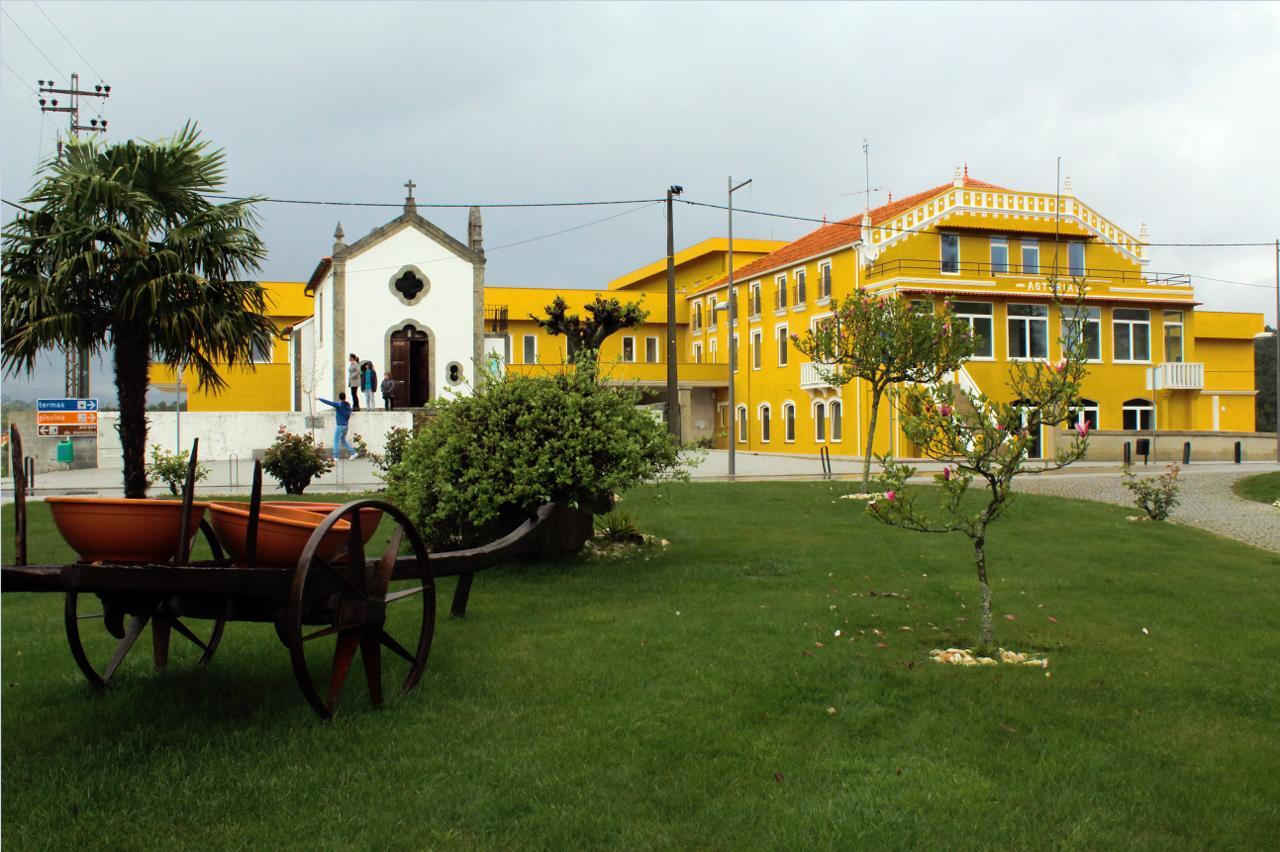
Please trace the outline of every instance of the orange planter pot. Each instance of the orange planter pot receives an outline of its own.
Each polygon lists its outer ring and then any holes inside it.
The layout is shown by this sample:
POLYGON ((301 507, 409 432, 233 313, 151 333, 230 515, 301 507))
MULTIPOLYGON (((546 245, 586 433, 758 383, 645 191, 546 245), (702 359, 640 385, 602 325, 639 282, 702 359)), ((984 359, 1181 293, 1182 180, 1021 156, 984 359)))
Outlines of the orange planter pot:
MULTIPOLYGON (((164 563, 172 559, 178 552, 182 502, 175 500, 136 499, 85 497, 50 497, 46 500, 60 534, 84 562, 164 563)), ((193 539, 209 503, 195 502, 191 505, 188 523, 189 541, 193 539)))
MULTIPOLYGON (((264 509, 268 507, 289 509, 317 514, 324 517, 343 504, 336 503, 279 501, 264 501, 261 505, 264 509)), ((382 517, 382 510, 375 508, 365 508, 360 510, 362 540, 366 543, 371 539, 382 517)))
MULTIPOLYGON (((259 566, 274 567, 291 567, 297 564, 310 537, 324 519, 319 513, 263 504, 260 512, 257 533, 257 562, 259 566)), ((237 564, 247 565, 247 537, 249 512, 247 503, 215 502, 209 504, 211 523, 218 538, 237 564)), ((344 546, 350 527, 347 521, 339 521, 328 532, 317 551, 319 557, 326 560, 332 559, 344 546)))

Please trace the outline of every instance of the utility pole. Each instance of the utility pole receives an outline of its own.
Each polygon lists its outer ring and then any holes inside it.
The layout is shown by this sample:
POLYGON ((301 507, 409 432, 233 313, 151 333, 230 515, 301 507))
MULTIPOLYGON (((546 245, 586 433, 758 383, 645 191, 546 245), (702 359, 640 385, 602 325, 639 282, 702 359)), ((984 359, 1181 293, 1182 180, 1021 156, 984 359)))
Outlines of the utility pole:
POLYGON ((730 477, 736 476, 736 445, 738 438, 739 423, 736 410, 735 387, 737 364, 737 346, 734 339, 734 332, 737 316, 733 258, 733 192, 752 183, 751 178, 735 186, 731 175, 728 180, 728 301, 727 314, 728 318, 729 368, 729 417, 730 423, 728 453, 728 473, 730 477))
POLYGON ((682 439, 681 416, 678 393, 675 275, 673 213, 673 197, 682 194, 683 186, 671 185, 666 193, 667 261, 667 413, 669 430, 679 443, 682 439))
MULTIPOLYGON (((92 91, 80 89, 78 73, 72 73, 69 88, 58 88, 53 80, 39 80, 39 105, 42 113, 67 113, 69 121, 69 131, 72 138, 78 138, 81 131, 106 133, 108 123, 106 119, 91 119, 87 125, 80 123, 80 97, 106 98, 110 96, 111 86, 101 83, 95 85, 92 91), (69 101, 61 106, 57 98, 47 98, 46 95, 66 95, 69 101)), ((90 357, 87 347, 67 346, 64 379, 64 391, 67 398, 87 397, 90 391, 90 357)), ((58 143, 58 158, 62 159, 63 143, 60 137, 58 143)))
POLYGON ((1275 245, 1276 295, 1276 302, 1277 312, 1274 338, 1276 346, 1276 376, 1275 423, 1277 440, 1276 459, 1280 463, 1280 239, 1277 239, 1275 245))

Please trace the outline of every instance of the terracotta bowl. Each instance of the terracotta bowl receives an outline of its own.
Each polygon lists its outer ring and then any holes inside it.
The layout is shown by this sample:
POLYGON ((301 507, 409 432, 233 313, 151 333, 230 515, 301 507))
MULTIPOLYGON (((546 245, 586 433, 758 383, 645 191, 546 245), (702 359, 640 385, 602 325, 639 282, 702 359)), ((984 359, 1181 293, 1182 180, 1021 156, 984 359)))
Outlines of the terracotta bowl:
MULTIPOLYGON (((278 501, 263 501, 262 507, 282 508, 315 513, 323 517, 342 505, 337 503, 278 501)), ((382 517, 382 510, 375 508, 365 508, 360 510, 361 520, 361 532, 363 541, 367 544, 375 532, 382 517)))
MULTIPOLYGON (((318 513, 265 505, 261 506, 257 534, 257 562, 260 567, 291 567, 297 564, 310 537, 323 520, 323 516, 318 513)), ((237 564, 246 565, 247 545, 246 538, 249 516, 248 503, 214 502, 209 504, 211 523, 219 540, 237 564)), ((328 532, 317 551, 318 557, 329 560, 343 548, 351 524, 345 521, 339 521, 328 532)))
MULTIPOLYGON (((49 506, 60 534, 84 562, 162 563, 171 560, 177 553, 182 503, 176 500, 81 497, 49 497, 44 501, 49 506)), ((209 503, 194 501, 190 509, 188 527, 190 540, 195 536, 209 503)))

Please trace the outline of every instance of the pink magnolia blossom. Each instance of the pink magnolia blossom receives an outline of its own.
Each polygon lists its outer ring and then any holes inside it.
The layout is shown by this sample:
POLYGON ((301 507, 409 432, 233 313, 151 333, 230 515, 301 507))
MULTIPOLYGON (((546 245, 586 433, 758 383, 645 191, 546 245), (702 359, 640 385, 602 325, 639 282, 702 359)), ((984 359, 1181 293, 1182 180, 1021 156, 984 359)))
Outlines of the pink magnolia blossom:
POLYGON ((890 490, 885 493, 885 497, 886 501, 892 503, 896 496, 896 491, 890 490))
POLYGON ((1075 428, 1080 437, 1084 437, 1088 434, 1090 427, 1089 421, 1080 421, 1075 424, 1075 428))
POLYGON ((996 428, 997 431, 1001 431, 1001 432, 1005 431, 1005 426, 1002 424, 997 424, 995 428, 996 428))
POLYGON ((953 409, 951 405, 943 403, 939 408, 939 412, 943 417, 947 417, 951 416, 953 409))
POLYGON ((942 476, 945 481, 950 481, 952 476, 952 471, 949 466, 945 466, 942 470, 942 476))
POLYGON ((1061 359, 1054 364, 1054 369, 1059 373, 1063 373, 1067 367, 1067 363, 1066 359, 1061 359))

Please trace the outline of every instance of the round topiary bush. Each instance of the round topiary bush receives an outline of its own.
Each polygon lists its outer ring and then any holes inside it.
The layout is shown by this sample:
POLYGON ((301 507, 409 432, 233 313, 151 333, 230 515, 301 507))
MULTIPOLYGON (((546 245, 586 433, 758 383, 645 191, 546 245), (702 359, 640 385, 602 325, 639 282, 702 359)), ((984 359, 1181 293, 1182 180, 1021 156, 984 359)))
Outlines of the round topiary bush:
POLYGON ((560 502, 589 511, 606 511, 612 504, 612 494, 643 482, 686 477, 679 448, 664 426, 638 406, 639 391, 604 386, 594 379, 594 371, 581 369, 552 377, 507 376, 487 382, 473 394, 440 402, 438 417, 409 440, 400 462, 387 472, 388 497, 407 512, 433 547, 443 549, 470 547, 490 541, 514 529, 545 502, 560 502))

